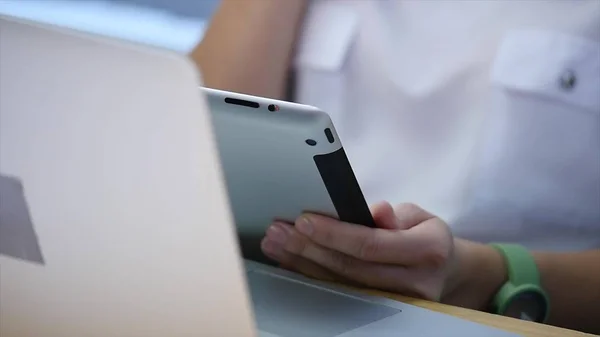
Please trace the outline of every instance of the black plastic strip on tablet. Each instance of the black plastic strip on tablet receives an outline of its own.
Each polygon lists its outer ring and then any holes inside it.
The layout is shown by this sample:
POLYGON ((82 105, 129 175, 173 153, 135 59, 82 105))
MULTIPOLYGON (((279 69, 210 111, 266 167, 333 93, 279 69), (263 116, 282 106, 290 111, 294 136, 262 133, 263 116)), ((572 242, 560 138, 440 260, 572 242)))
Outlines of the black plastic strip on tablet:
POLYGON ((376 227, 368 206, 343 148, 338 150, 327 154, 313 156, 314 160, 336 210, 340 220, 351 223, 359 224, 371 227, 376 227))

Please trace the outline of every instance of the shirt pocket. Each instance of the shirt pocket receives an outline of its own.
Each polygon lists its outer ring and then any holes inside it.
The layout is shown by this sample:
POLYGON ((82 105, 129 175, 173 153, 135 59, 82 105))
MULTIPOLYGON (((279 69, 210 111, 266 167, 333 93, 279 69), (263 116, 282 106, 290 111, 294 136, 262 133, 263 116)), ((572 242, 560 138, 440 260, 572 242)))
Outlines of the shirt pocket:
POLYGON ((580 231, 584 229, 600 234, 600 124, 600 43, 582 37, 547 31, 520 30, 507 33, 501 42, 492 67, 490 78, 490 93, 482 135, 482 146, 476 161, 474 188, 477 207, 494 216, 499 223, 510 224, 520 234, 528 233, 520 227, 544 229, 536 232, 537 236, 563 234, 565 229, 580 231))
POLYGON ((332 112, 339 111, 344 97, 344 68, 358 29, 359 17, 355 6, 345 1, 321 0, 312 2, 306 15, 302 31, 300 33, 294 64, 296 72, 296 98, 299 102, 317 106, 325 111, 332 112))
POLYGON ((600 43, 583 38, 559 33, 540 31, 517 31, 507 34, 501 45, 492 70, 491 77, 493 83, 506 89, 538 95, 579 108, 598 112, 600 108, 600 43))

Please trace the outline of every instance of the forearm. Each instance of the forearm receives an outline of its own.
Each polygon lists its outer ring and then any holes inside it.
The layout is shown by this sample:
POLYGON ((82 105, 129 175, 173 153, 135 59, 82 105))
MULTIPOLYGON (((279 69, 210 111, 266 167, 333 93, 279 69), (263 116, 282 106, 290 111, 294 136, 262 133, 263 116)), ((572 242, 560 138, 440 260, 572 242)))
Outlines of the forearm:
POLYGON ((600 333, 600 284, 600 250, 595 250, 571 253, 559 253, 535 252, 534 257, 540 273, 543 288, 547 291, 550 297, 551 307, 549 323, 556 325, 585 331, 593 333, 600 333))
POLYGON ((212 21, 202 41, 190 55, 202 71, 204 83, 208 87, 274 98, 283 98, 287 82, 287 76, 298 30, 307 4, 307 0, 244 0, 223 0, 212 21))
MULTIPOLYGON (((551 309, 549 324, 596 333, 600 332, 600 321, 596 318, 600 310, 600 250, 572 253, 558 253, 534 252, 533 255, 540 273, 542 285, 550 297, 551 309)), ((489 246, 457 239, 456 244, 457 263, 448 292, 444 296, 443 301, 450 304, 481 310, 487 309, 492 299, 501 286, 507 281, 507 273, 504 260, 500 253, 489 246)))

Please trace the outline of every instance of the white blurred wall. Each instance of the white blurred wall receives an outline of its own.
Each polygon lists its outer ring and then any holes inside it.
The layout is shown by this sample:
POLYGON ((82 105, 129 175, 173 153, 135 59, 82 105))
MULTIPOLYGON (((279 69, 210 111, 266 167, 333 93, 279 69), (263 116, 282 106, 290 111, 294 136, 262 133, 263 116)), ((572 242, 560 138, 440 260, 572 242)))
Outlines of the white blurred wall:
MULTIPOLYGON (((186 10, 181 5, 181 0, 176 10, 170 10, 166 1, 166 7, 157 6, 161 1, 151 1, 151 5, 143 5, 146 0, 128 1, 104 1, 26 0, 0 0, 0 13, 76 29, 97 34, 124 39, 174 50, 183 53, 190 51, 202 37, 208 17, 188 15, 181 15, 186 10)), ((212 13, 216 0, 190 0, 197 3, 203 1, 207 8, 200 12, 197 7, 194 13, 212 13)))

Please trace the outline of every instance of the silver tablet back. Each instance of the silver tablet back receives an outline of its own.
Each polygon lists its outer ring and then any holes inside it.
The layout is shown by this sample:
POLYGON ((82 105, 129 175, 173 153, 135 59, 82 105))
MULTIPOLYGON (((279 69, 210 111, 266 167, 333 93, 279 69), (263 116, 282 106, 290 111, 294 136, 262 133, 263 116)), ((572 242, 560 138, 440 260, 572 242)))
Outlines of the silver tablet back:
POLYGON ((370 212, 343 148, 342 144, 328 115, 314 107, 269 99, 203 88, 208 98, 219 151, 229 196, 245 257, 264 261, 258 247, 268 225, 275 219, 293 222, 302 212, 309 211, 336 217, 346 221, 374 227, 370 212))

